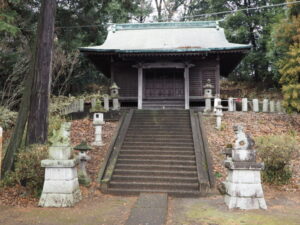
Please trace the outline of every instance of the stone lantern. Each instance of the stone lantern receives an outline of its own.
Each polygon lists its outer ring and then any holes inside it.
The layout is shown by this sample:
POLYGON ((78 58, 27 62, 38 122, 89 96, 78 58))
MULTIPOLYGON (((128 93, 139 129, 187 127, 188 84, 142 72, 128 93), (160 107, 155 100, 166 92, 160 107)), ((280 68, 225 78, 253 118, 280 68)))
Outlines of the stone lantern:
POLYGON ((209 79, 207 79, 207 83, 203 86, 204 92, 205 103, 205 107, 204 112, 206 113, 211 112, 211 98, 213 98, 212 91, 212 89, 215 87, 211 84, 211 80, 209 79))
POLYGON ((86 168, 87 161, 88 161, 92 158, 86 153, 91 150, 93 149, 89 146, 88 145, 86 141, 82 141, 80 144, 74 147, 74 150, 79 151, 77 157, 79 161, 79 168, 78 175, 79 183, 83 184, 84 185, 89 185, 91 181, 91 180, 87 173, 86 168))
POLYGON ((111 95, 111 97, 113 101, 113 110, 118 110, 120 109, 119 100, 119 89, 120 89, 115 82, 111 85, 110 89, 111 95))
POLYGON ((218 104, 215 108, 216 110, 215 114, 216 118, 216 129, 220 130, 221 128, 222 123, 223 111, 222 112, 223 108, 223 107, 220 103, 219 101, 218 104))
POLYGON ((95 128, 95 140, 92 144, 92 145, 97 146, 102 146, 104 145, 102 139, 102 127, 105 123, 103 113, 99 113, 95 112, 93 118, 93 125, 95 128))

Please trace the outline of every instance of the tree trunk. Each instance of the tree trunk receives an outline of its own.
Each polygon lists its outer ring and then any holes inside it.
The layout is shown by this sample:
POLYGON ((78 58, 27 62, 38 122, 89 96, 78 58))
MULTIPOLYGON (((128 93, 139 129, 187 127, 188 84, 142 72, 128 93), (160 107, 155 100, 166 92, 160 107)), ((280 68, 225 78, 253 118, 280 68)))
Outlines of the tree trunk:
MULTIPOLYGON (((32 123, 29 131, 34 133, 38 137, 42 136, 43 140, 47 140, 47 131, 49 87, 50 82, 51 62, 52 45, 53 37, 55 13, 56 4, 56 0, 44 0, 41 7, 35 46, 34 53, 32 56, 33 62, 31 72, 27 74, 24 84, 24 89, 18 115, 17 121, 4 157, 2 168, 0 172, 4 173, 11 170, 14 162, 14 157, 22 142, 23 137, 30 110, 32 110, 30 123, 32 123), (42 134, 36 132, 36 126, 38 126, 42 134), (32 106, 31 101, 35 101, 32 106), (39 115, 44 113, 44 115, 39 115)), ((38 140, 42 140, 39 137, 38 140)))
POLYGON ((26 124, 28 117, 29 108, 30 104, 30 99, 33 80, 33 72, 26 74, 26 78, 24 84, 24 89, 21 102, 15 127, 8 146, 3 160, 2 169, 2 174, 3 174, 8 171, 11 170, 13 164, 14 158, 15 153, 16 153, 20 146, 22 141, 26 124))
POLYGON ((56 0, 43 0, 41 8, 40 31, 38 33, 38 37, 36 47, 35 61, 34 68, 34 80, 32 88, 30 109, 29 114, 28 121, 27 144, 43 144, 47 141, 48 129, 48 113, 49 103, 51 76, 51 72, 52 56, 53 48, 54 28, 55 20, 56 0))

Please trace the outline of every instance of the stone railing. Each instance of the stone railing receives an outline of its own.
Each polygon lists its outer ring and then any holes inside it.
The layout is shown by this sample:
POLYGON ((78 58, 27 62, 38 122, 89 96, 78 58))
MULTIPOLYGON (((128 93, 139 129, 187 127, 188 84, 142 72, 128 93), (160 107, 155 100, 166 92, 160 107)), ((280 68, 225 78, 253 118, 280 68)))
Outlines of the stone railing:
POLYGON ((222 103, 227 103, 228 107, 222 107, 230 112, 233 112, 238 111, 237 108, 237 104, 241 104, 241 107, 239 111, 246 112, 251 111, 255 112, 274 113, 285 113, 285 111, 280 100, 275 100, 263 99, 262 101, 258 99, 254 99, 250 100, 247 98, 233 98, 233 97, 223 100, 219 99, 221 98, 215 98, 214 101, 214 110, 220 101, 222 103))

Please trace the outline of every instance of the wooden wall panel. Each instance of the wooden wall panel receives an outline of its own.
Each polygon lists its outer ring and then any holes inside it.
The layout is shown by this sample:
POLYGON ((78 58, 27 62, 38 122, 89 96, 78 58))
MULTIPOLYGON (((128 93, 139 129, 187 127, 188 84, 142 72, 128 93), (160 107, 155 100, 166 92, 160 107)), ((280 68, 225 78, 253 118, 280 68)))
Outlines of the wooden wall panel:
POLYGON ((137 68, 133 68, 132 65, 127 64, 123 63, 118 63, 113 65, 113 68, 114 80, 120 88, 119 92, 121 97, 137 97, 138 95, 138 72, 137 68))
POLYGON ((216 88, 219 84, 218 66, 218 62, 215 60, 209 60, 205 61, 199 62, 194 63, 194 67, 190 68, 190 96, 203 96, 203 85, 207 84, 207 79, 210 79, 215 88, 213 89, 213 94, 214 94, 219 91, 219 88, 216 88))

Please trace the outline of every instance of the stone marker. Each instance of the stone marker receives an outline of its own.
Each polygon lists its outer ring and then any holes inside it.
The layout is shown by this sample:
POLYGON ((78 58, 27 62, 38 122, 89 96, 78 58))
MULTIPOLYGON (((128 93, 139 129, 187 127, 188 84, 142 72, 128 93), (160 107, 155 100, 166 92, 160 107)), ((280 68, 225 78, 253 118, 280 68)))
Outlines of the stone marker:
POLYGON ((208 113, 212 111, 211 103, 211 99, 213 98, 212 94, 212 90, 214 86, 211 84, 211 80, 209 79, 207 79, 207 83, 205 84, 203 88, 204 88, 204 94, 205 102, 205 106, 204 113, 208 113))
POLYGON ((254 99, 252 100, 253 106, 253 112, 259 112, 259 103, 258 99, 254 99))
POLYGON ((231 112, 235 111, 234 103, 235 105, 235 103, 233 98, 231 97, 229 98, 228 99, 228 111, 231 112))
POLYGON ((77 158, 78 158, 79 162, 79 168, 78 175, 79 183, 87 186, 88 185, 90 184, 91 180, 88 174, 87 173, 86 168, 87 160, 88 162, 91 158, 91 157, 87 155, 87 152, 91 150, 92 150, 92 148, 88 146, 86 141, 82 141, 79 145, 75 146, 74 149, 75 150, 79 151, 77 158))
POLYGON ((262 187, 261 182, 261 177, 260 172, 264 167, 263 163, 256 163, 256 152, 253 148, 254 142, 250 137, 243 132, 243 128, 239 126, 234 127, 236 135, 236 140, 231 154, 231 158, 227 158, 225 161, 225 166, 228 170, 228 175, 226 179, 223 183, 225 188, 225 202, 230 209, 234 208, 247 209, 268 209, 265 201, 262 187))
POLYGON ((270 103, 270 112, 273 113, 275 112, 275 101, 271 100, 270 103))
POLYGON ((243 112, 247 112, 248 110, 248 99, 246 98, 242 98, 242 110, 243 112))
POLYGON ((52 144, 49 150, 49 159, 43 160, 42 159, 41 166, 45 168, 45 179, 42 194, 39 202, 39 206, 44 207, 70 207, 75 205, 75 203, 81 200, 81 194, 78 181, 77 175, 77 171, 76 167, 78 163, 78 159, 71 159, 70 135, 70 131, 71 123, 64 123, 61 127, 59 131, 54 133, 50 141, 52 144))
POLYGON ((268 99, 264 99, 263 102, 263 107, 262 112, 268 112, 269 99, 268 101, 268 99))
POLYGON ((3 141, 3 129, 0 125, 0 178, 1 180, 1 175, 2 161, 2 155, 3 153, 2 154, 3 148, 2 150, 3 146, 3 143, 2 145, 3 141))
POLYGON ((279 113, 283 112, 282 111, 281 101, 278 100, 276 103, 276 111, 279 113))
POLYGON ((93 120, 93 124, 95 128, 95 140, 92 144, 92 145, 97 146, 102 146, 104 145, 102 139, 102 127, 105 123, 103 117, 103 113, 94 113, 93 120))

